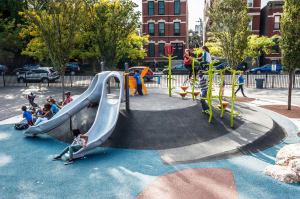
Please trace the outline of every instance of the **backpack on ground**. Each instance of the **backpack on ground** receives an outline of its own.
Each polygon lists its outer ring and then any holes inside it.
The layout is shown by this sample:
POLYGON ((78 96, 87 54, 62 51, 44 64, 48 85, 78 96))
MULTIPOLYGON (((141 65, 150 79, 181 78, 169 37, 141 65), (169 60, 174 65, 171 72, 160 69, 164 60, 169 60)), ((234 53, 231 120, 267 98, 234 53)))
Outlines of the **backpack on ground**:
POLYGON ((23 130, 28 128, 28 124, 26 123, 19 123, 15 124, 14 128, 17 130, 23 130))

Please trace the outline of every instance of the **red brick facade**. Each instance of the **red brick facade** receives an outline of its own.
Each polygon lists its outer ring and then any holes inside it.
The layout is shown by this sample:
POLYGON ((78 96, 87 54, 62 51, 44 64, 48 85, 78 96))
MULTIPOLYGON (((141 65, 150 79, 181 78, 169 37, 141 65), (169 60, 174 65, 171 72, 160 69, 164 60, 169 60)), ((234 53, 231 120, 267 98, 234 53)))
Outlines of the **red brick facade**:
MULTIPOLYGON (((260 35, 271 37, 275 35, 279 35, 280 38, 280 26, 275 26, 275 17, 279 17, 277 18, 280 19, 283 12, 283 9, 284 1, 269 1, 267 5, 261 10, 261 28, 260 35)), ((278 49, 278 53, 273 53, 266 55, 264 55, 262 60, 262 64, 266 64, 275 63, 281 64, 282 55, 281 54, 281 50, 279 46, 280 45, 277 45, 271 49, 275 50, 278 49)))
POLYGON ((187 0, 142 0, 142 30, 143 34, 150 35, 149 38, 149 43, 145 44, 144 47, 147 51, 148 56, 144 58, 144 62, 149 62, 153 63, 155 59, 164 66, 163 62, 167 62, 167 59, 163 58, 159 50, 159 44, 174 44, 178 59, 182 59, 183 53, 185 48, 188 48, 188 27, 187 0), (159 23, 164 23, 164 36, 159 36, 159 23), (174 34, 175 27, 174 23, 179 23, 180 30, 180 34, 174 34), (164 8, 164 14, 159 13, 159 2, 163 2, 164 8), (149 24, 154 24, 154 35, 149 34, 149 24), (180 4, 180 12, 175 13, 174 7, 175 3, 180 4), (154 53, 150 50, 149 52, 149 44, 153 46, 154 43, 154 53), (154 7, 149 11, 149 2, 151 2, 150 8, 154 3, 154 7), (149 12, 154 12, 152 14, 153 15, 149 15, 149 12))
MULTIPOLYGON (((260 10, 261 4, 261 0, 248 0, 248 13, 251 17, 252 15, 252 20, 249 26, 251 26, 251 30, 253 31, 253 34, 259 35, 260 29, 260 17, 261 13, 260 10)), ((207 42, 208 38, 207 36, 207 32, 209 32, 209 26, 211 23, 209 19, 205 14, 205 13, 208 9, 208 7, 211 7, 213 3, 213 0, 205 0, 204 15, 204 22, 203 35, 203 39, 204 43, 207 42)))
POLYGON ((252 16, 252 28, 253 34, 259 35, 260 27, 260 14, 261 0, 248 0, 248 6, 249 4, 248 11, 249 9, 248 14, 252 16), (251 5, 252 3, 252 7, 251 5))

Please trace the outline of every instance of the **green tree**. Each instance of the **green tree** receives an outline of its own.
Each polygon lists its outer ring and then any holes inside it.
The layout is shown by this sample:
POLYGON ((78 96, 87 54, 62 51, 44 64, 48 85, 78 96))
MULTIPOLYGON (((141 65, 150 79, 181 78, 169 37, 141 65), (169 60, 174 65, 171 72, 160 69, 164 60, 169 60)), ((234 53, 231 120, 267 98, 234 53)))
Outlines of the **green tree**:
POLYGON ((43 2, 36 0, 28 0, 28 9, 24 11, 26 19, 27 19, 31 29, 34 32, 35 36, 39 36, 47 49, 52 62, 55 69, 60 73, 62 82, 62 99, 64 99, 64 76, 66 68, 72 53, 74 49, 74 44, 75 35, 79 32, 82 22, 82 17, 85 11, 82 9, 83 3, 81 0, 46 0, 43 2))
POLYGON ((283 8, 283 12, 281 22, 280 21, 281 26, 280 30, 281 34, 280 45, 282 52, 282 58, 284 69, 289 75, 289 79, 288 100, 288 110, 291 110, 291 100, 292 90, 293 74, 296 68, 299 67, 300 59, 300 13, 300 0, 285 0, 285 4, 283 8))
POLYGON ((248 37, 251 33, 249 30, 248 26, 252 18, 248 15, 247 0, 214 0, 211 8, 209 8, 206 14, 212 21, 212 25, 210 28, 212 36, 219 42, 222 56, 225 58, 231 68, 236 69, 238 64, 243 62, 244 58, 244 49, 246 49, 248 45, 248 37))
POLYGON ((89 20, 91 24, 89 27, 90 33, 91 31, 90 38, 94 47, 96 47, 95 51, 97 54, 97 58, 105 62, 105 66, 111 69, 115 69, 118 62, 124 55, 127 55, 133 59, 140 58, 144 58, 146 55, 145 50, 141 50, 142 46, 144 42, 148 42, 148 36, 143 36, 141 37, 137 35, 137 31, 139 23, 140 12, 135 12, 134 9, 138 5, 130 0, 111 0, 113 1, 105 0, 101 0, 91 4, 87 4, 88 9, 91 14, 89 20))
MULTIPOLYGON (((274 40, 278 38, 278 35, 275 35, 269 38, 265 36, 263 36, 253 35, 255 34, 248 36, 248 40, 247 38, 248 43, 247 48, 244 49, 244 53, 242 57, 243 61, 249 56, 253 58, 253 62, 251 63, 255 64, 257 59, 264 53, 269 54, 273 51, 268 47, 274 46, 275 44, 274 40)), ((205 43, 205 45, 209 48, 211 56, 222 56, 222 51, 220 42, 218 42, 215 40, 210 40, 210 41, 205 43)), ((196 49, 197 53, 202 53, 202 49, 198 48, 200 49, 196 49)))
POLYGON ((15 20, 11 20, 8 18, 2 18, 2 14, 0 12, 0 60, 2 59, 13 58, 17 52, 25 46, 26 41, 22 40, 22 38, 19 34, 21 30, 22 26, 19 24, 20 25, 15 25, 15 20))

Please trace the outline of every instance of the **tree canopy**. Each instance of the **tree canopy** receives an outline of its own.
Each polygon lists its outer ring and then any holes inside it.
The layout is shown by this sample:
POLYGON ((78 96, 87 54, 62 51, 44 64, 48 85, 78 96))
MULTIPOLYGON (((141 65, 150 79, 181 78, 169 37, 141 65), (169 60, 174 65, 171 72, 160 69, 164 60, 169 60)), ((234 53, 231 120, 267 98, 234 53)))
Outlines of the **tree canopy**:
POLYGON ((244 51, 248 45, 248 37, 251 33, 248 26, 251 21, 251 16, 248 15, 247 0, 214 0, 212 7, 207 10, 206 14, 212 22, 212 24, 210 28, 211 34, 217 41, 221 45, 219 45, 221 52, 220 54, 225 58, 231 68, 236 69, 237 65, 244 61, 244 51))
POLYGON ((288 103, 288 110, 292 109, 291 108, 291 100, 292 88, 293 74, 296 68, 299 67, 300 59, 300 14, 299 16, 300 10, 300 0, 285 0, 285 4, 283 8, 283 12, 282 17, 280 24, 280 30, 281 34, 280 45, 282 52, 282 60, 284 67, 283 69, 289 74, 289 82, 288 103))

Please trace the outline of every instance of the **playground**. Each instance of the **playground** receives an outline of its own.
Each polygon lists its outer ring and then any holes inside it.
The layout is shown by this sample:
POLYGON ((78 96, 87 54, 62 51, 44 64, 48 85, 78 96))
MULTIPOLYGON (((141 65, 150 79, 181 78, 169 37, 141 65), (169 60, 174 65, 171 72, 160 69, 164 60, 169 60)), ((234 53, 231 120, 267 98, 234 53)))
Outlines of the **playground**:
MULTIPOLYGON (((213 198, 299 198, 299 184, 289 184, 278 181, 262 173, 266 166, 274 165, 276 155, 279 149, 286 145, 298 142, 297 134, 298 130, 297 126, 289 119, 271 111, 255 106, 255 103, 245 103, 235 102, 234 111, 241 113, 234 116, 234 126, 231 125, 232 116, 231 105, 224 109, 223 117, 220 117, 220 110, 212 108, 211 114, 201 113, 201 106, 198 98, 192 99, 193 95, 187 95, 183 100, 179 93, 183 90, 179 87, 172 88, 147 88, 147 94, 143 96, 133 95, 134 90, 124 89, 124 77, 122 72, 103 72, 94 77, 87 91, 82 90, 74 101, 61 110, 51 120, 29 128, 23 132, 13 129, 15 123, 22 119, 8 119, 0 122, 0 141, 4 150, 0 152, 1 184, 1 197, 8 198, 70 198, 74 197, 99 198, 213 198), (51 161, 56 155, 73 141, 72 131, 75 127, 90 137, 87 147, 74 153, 76 159, 72 165, 65 166, 62 161, 51 161), (109 87, 105 82, 111 77, 117 77, 120 81, 120 87, 109 87), (99 100, 99 106, 87 108, 88 103, 99 100)), ((211 101, 212 107, 218 107, 218 101, 211 101)))

